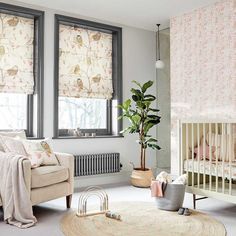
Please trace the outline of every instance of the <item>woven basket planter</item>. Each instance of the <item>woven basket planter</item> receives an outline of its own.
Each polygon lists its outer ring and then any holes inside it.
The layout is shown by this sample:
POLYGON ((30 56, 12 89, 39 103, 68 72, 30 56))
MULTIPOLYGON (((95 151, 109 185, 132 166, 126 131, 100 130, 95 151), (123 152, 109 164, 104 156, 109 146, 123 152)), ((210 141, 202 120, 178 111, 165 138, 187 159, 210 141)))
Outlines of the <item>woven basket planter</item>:
POLYGON ((131 178, 131 184, 136 187, 146 188, 150 187, 152 178, 154 178, 153 174, 151 169, 148 169, 144 171, 143 170, 135 169, 132 171, 131 178))

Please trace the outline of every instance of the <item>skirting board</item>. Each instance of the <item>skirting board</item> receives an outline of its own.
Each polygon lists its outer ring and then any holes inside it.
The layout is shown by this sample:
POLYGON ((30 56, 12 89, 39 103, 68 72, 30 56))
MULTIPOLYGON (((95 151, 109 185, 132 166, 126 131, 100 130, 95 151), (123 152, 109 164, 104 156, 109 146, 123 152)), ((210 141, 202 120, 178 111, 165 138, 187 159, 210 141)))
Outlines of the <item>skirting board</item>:
POLYGON ((74 186, 75 189, 82 188, 90 186, 104 185, 111 184, 124 183, 128 183, 130 182, 130 178, 131 172, 129 171, 122 171, 118 173, 104 174, 88 176, 75 177, 75 181, 74 186))
MULTIPOLYGON (((126 183, 124 184, 130 183, 130 179, 131 173, 133 171, 124 170, 118 173, 103 174, 97 175, 87 176, 75 177, 75 179, 74 188, 77 189, 86 187, 91 186, 104 185, 115 184, 126 183)), ((157 170, 158 169, 154 168, 152 170, 154 174, 154 177, 156 177, 157 170)))

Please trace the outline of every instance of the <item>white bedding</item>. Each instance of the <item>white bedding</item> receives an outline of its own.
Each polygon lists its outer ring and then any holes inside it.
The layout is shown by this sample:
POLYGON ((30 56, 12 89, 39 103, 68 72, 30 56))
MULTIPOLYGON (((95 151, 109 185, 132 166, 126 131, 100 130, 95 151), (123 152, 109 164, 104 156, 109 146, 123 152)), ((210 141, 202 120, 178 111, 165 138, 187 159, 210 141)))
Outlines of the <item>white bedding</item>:
POLYGON ((229 163, 230 162, 224 162, 224 164, 220 161, 218 161, 218 165, 216 166, 216 161, 212 161, 211 165, 210 166, 210 161, 205 160, 205 173, 204 170, 204 162, 203 160, 199 161, 199 165, 197 160, 188 159, 188 162, 186 159, 184 162, 184 170, 187 171, 193 171, 196 173, 200 172, 198 173, 204 174, 204 173, 208 175, 211 173, 212 176, 217 176, 217 174, 218 174, 219 177, 230 178, 230 170, 231 172, 231 177, 232 179, 236 179, 236 161, 232 162, 231 167, 229 163), (217 173, 217 169, 218 169, 218 173, 217 173), (224 177, 223 175, 224 173, 224 177))

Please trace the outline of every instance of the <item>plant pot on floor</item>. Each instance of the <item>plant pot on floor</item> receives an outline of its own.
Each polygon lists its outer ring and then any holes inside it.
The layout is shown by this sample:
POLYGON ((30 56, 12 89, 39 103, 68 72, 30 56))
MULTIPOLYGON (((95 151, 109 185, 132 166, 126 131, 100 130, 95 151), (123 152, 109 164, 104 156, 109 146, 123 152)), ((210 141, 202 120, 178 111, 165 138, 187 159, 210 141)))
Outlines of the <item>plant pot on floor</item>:
POLYGON ((136 187, 146 188, 150 187, 152 178, 154 178, 153 174, 151 169, 146 169, 145 171, 140 169, 141 168, 134 168, 131 175, 131 184, 136 187))

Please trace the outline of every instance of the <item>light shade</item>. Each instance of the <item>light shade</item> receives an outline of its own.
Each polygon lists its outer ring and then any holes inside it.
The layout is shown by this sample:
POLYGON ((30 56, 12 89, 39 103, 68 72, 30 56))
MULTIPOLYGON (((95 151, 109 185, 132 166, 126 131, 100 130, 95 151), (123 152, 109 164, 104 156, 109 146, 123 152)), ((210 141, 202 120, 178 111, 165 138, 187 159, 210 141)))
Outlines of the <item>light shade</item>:
POLYGON ((159 60, 157 60, 155 64, 155 67, 158 69, 160 69, 164 68, 165 65, 163 61, 159 60))

